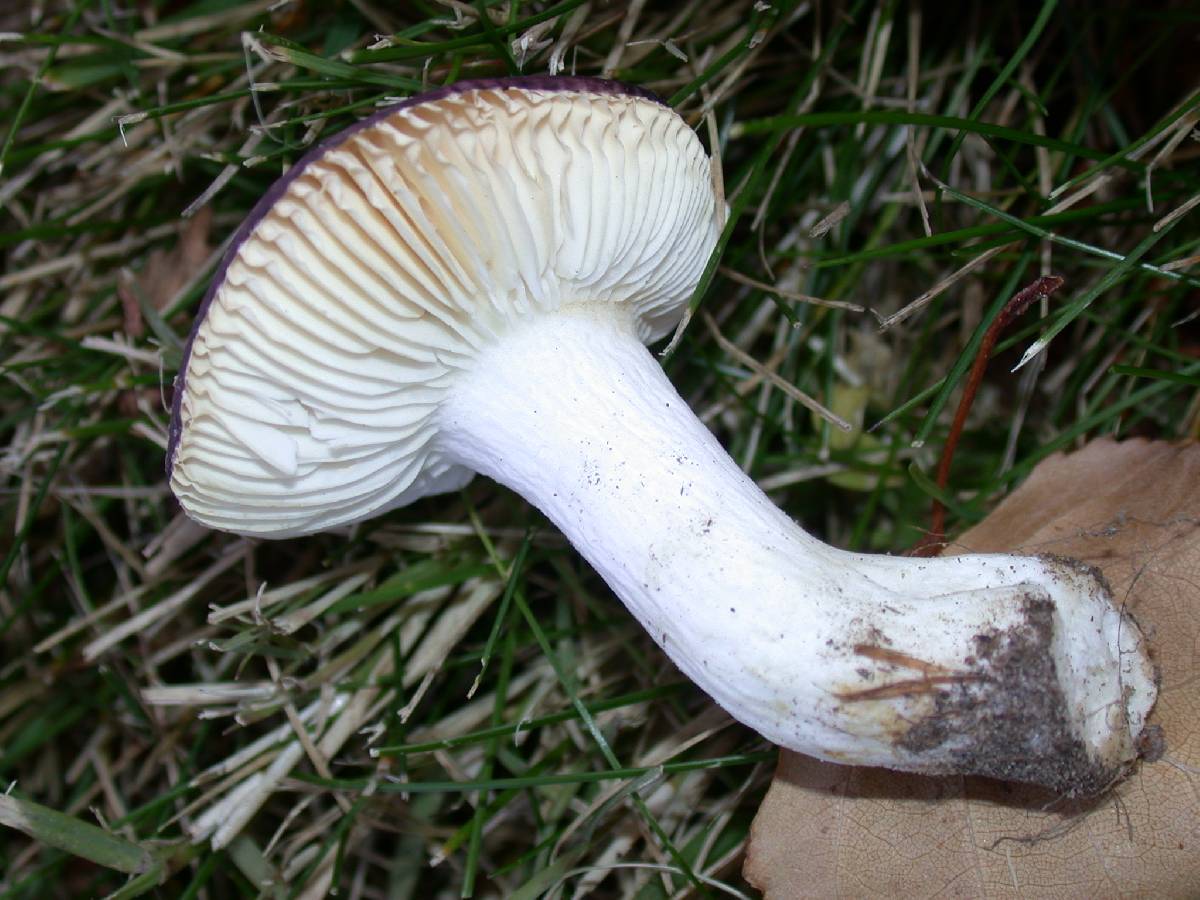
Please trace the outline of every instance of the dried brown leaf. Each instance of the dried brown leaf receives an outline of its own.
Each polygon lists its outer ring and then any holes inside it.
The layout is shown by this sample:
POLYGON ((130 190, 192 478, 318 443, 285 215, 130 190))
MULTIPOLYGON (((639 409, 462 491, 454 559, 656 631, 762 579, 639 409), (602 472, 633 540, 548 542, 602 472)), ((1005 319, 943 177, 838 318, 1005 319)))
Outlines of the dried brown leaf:
POLYGON ((211 251, 209 236, 213 219, 211 207, 203 207, 192 218, 185 220, 182 225, 178 242, 169 250, 156 250, 151 253, 143 270, 136 278, 135 283, 123 282, 117 286, 121 301, 126 333, 135 338, 144 336, 145 328, 137 291, 155 310, 162 310, 171 299, 196 273, 205 262, 211 251))
POLYGON ((884 770, 837 766, 784 751, 773 784, 754 823, 745 868, 746 877, 769 898, 899 896, 1096 898, 1117 896, 1194 897, 1200 894, 1200 550, 1200 445, 1100 440, 1073 454, 1052 456, 1037 467, 1023 486, 953 547, 954 552, 1019 551, 1073 556, 1098 567, 1145 630, 1162 677, 1161 693, 1150 723, 1161 727, 1166 744, 1156 762, 1145 761, 1107 795, 1087 802, 1065 802, 1035 789, 974 778, 930 778, 884 770))

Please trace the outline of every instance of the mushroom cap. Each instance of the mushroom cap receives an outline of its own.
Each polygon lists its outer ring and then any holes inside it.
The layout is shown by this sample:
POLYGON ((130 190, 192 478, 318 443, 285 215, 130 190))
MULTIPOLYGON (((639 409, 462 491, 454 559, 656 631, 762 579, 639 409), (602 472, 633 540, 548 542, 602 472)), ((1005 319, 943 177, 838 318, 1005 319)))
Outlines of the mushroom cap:
POLYGON ((287 537, 356 522, 431 494, 461 488, 474 474, 450 459, 437 442, 437 409, 459 373, 470 369, 478 353, 525 320, 577 303, 627 304, 642 342, 660 339, 677 323, 716 243, 720 225, 708 158, 693 132, 674 111, 643 89, 593 78, 527 77, 465 82, 384 108, 311 150, 269 189, 232 240, 195 320, 175 388, 166 462, 170 486, 189 516, 210 527, 254 536, 287 537))

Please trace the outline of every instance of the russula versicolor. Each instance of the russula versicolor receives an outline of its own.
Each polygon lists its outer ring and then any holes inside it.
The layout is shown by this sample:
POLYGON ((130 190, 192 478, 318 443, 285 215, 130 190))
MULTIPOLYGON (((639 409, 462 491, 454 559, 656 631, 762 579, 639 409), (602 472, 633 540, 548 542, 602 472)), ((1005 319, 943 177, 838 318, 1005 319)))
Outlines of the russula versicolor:
POLYGON ((844 553, 811 538, 771 503, 688 409, 645 347, 674 327, 717 241, 721 215, 707 156, 692 130, 667 106, 640 89, 593 79, 533 77, 462 83, 382 110, 311 151, 269 191, 234 238, 200 311, 176 385, 167 463, 171 488, 191 517, 214 528, 260 537, 287 537, 357 522, 484 474, 527 497, 557 525, 679 667, 736 718, 780 745, 830 760, 933 773, 979 773, 1080 794, 1099 791, 1128 766, 1156 691, 1139 630, 1118 610, 1095 572, 1065 560, 1003 556, 910 559, 844 553))

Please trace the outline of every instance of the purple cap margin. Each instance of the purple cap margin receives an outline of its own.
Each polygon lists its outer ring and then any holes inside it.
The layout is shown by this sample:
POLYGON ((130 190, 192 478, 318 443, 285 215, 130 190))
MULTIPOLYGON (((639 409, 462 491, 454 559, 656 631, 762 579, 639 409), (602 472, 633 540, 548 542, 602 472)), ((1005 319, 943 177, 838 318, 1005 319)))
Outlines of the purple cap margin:
POLYGON ((586 76, 529 75, 467 80, 412 96, 378 110, 322 141, 310 149, 278 179, 270 187, 255 205, 234 234, 201 301, 184 347, 179 371, 174 383, 166 456, 166 473, 169 482, 181 433, 181 404, 186 385, 186 376, 192 346, 216 292, 222 284, 227 269, 254 228, 297 177, 312 163, 356 133, 372 126, 400 110, 476 90, 510 89, 636 96, 667 106, 664 100, 646 88, 621 82, 586 76))

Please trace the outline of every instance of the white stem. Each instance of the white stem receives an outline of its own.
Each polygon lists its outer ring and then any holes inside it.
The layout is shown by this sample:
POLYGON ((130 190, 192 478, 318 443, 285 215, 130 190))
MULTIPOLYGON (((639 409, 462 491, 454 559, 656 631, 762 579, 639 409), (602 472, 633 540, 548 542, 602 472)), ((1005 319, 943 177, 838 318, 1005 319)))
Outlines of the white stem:
POLYGON ((1101 789, 1135 754, 1134 743, 1156 693, 1135 625, 1114 608, 1102 583, 1090 569, 1063 560, 993 555, 919 559, 852 554, 826 546, 801 530, 744 474, 676 393, 619 305, 590 304, 535 318, 499 340, 453 388, 440 415, 445 456, 507 485, 540 508, 565 534, 678 666, 733 716, 784 747, 832 760, 930 772, 971 772, 1034 782, 1077 794, 1101 789))

